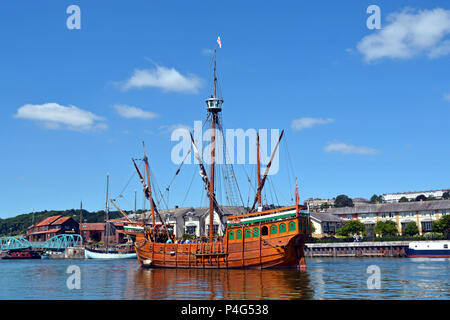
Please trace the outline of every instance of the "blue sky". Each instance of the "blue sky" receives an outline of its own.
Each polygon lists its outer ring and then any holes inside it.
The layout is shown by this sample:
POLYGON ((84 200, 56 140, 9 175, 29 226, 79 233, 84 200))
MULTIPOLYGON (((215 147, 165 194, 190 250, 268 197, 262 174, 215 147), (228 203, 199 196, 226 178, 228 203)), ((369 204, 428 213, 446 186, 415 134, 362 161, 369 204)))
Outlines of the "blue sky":
MULTIPOLYGON (((311 197, 329 198, 339 194, 370 198, 371 194, 447 188, 450 180, 449 161, 450 157, 448 120, 450 116, 450 7, 447 1, 284 1, 280 3, 257 1, 133 1, 129 3, 114 1, 2 1, 0 5, 0 115, 1 119, 0 196, 1 203, 0 218, 38 210, 78 208, 81 200, 88 211, 104 208, 106 173, 110 174, 111 197, 119 196, 134 172, 130 158, 142 156, 141 140, 145 139, 152 169, 162 191, 171 180, 178 166, 171 161, 171 151, 176 143, 170 140, 170 129, 181 125, 190 126, 207 115, 204 100, 211 92, 211 56, 208 51, 215 48, 217 35, 223 40, 218 53, 219 81, 224 100, 223 112, 224 126, 230 128, 277 128, 286 130, 286 140, 281 144, 279 173, 271 178, 280 203, 289 204, 295 178, 288 177, 286 145, 299 183, 301 200, 311 197), (74 4, 81 8, 81 30, 68 30, 66 8, 74 4), (381 7, 381 30, 369 30, 366 25, 368 5, 381 7)), ((169 192, 168 205, 203 205, 201 180, 197 174, 188 196, 187 188, 197 167, 187 164, 169 192)), ((143 204, 139 182, 134 175, 118 203, 125 209, 133 209, 134 190, 138 190, 138 208, 143 204)), ((244 201, 248 198, 249 188, 243 168, 235 167, 244 201)), ((245 166, 250 175, 255 167, 245 166)), ((272 202, 267 188, 267 202, 272 202)))

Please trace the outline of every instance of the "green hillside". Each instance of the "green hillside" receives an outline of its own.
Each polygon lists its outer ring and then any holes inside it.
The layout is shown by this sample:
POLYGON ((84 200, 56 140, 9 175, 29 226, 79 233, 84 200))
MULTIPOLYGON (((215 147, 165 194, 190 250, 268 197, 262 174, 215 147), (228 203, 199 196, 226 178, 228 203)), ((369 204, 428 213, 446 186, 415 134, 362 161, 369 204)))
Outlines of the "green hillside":
MULTIPOLYGON (((3 219, 0 218, 0 236, 11 235, 25 235, 28 227, 32 225, 33 217, 33 213, 29 213, 23 214, 14 217, 3 219)), ((80 214, 80 209, 72 209, 68 210, 56 210, 36 212, 34 214, 34 222, 37 223, 48 217, 58 215, 69 216, 75 219, 75 221, 79 222, 80 214)), ((95 212, 90 212, 83 209, 83 221, 88 223, 99 222, 103 222, 105 218, 105 211, 103 210, 95 212)), ((110 211, 109 216, 112 219, 124 217, 117 211, 110 211)), ((123 211, 128 214, 132 212, 123 211)), ((142 213, 139 209, 137 213, 142 213)))

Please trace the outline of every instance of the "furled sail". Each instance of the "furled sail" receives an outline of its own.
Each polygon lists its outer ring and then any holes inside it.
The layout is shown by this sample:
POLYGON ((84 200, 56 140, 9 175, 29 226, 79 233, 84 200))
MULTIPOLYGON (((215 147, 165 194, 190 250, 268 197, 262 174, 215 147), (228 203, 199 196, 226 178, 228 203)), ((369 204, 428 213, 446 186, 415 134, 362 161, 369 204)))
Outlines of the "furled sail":
POLYGON ((212 197, 213 201, 214 211, 218 213, 221 219, 223 215, 222 211, 219 206, 214 194, 211 195, 210 190, 210 183, 200 154, 195 144, 194 139, 191 133, 190 134, 195 157, 198 161, 200 169, 199 173, 205 185, 205 189, 207 193, 208 197, 212 197))

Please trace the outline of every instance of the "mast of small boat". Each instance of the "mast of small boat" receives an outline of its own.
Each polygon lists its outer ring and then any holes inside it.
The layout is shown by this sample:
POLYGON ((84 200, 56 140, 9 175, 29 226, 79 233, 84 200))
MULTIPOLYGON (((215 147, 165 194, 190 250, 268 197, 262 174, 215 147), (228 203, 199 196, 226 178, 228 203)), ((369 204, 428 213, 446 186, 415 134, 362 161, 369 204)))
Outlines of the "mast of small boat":
POLYGON ((109 172, 107 175, 107 179, 106 198, 105 219, 105 224, 106 234, 105 238, 106 248, 106 252, 108 252, 109 246, 109 224, 108 219, 109 221, 109 203, 108 199, 109 195, 109 172))
POLYGON ((155 212, 154 204, 152 196, 150 180, 149 171, 149 166, 148 159, 146 155, 145 146, 144 142, 143 140, 144 155, 144 159, 143 159, 145 163, 147 176, 147 181, 148 185, 147 185, 149 192, 149 197, 151 209, 152 219, 152 228, 154 231, 155 225, 155 217, 154 210, 155 212))

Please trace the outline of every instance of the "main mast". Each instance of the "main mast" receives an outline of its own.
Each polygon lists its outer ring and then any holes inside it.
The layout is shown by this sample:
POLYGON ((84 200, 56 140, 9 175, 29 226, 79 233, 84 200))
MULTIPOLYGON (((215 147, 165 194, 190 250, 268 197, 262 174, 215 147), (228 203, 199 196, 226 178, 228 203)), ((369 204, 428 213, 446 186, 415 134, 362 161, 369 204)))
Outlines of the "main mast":
POLYGON ((223 100, 217 98, 217 86, 216 63, 216 48, 214 51, 214 79, 213 94, 210 98, 206 99, 207 110, 211 115, 211 152, 210 175, 210 180, 209 201, 210 199, 209 214, 210 221, 209 230, 209 242, 213 242, 213 234, 214 202, 214 198, 215 184, 214 180, 215 172, 215 132, 219 117, 218 115, 221 111, 221 107, 223 103, 223 100))

